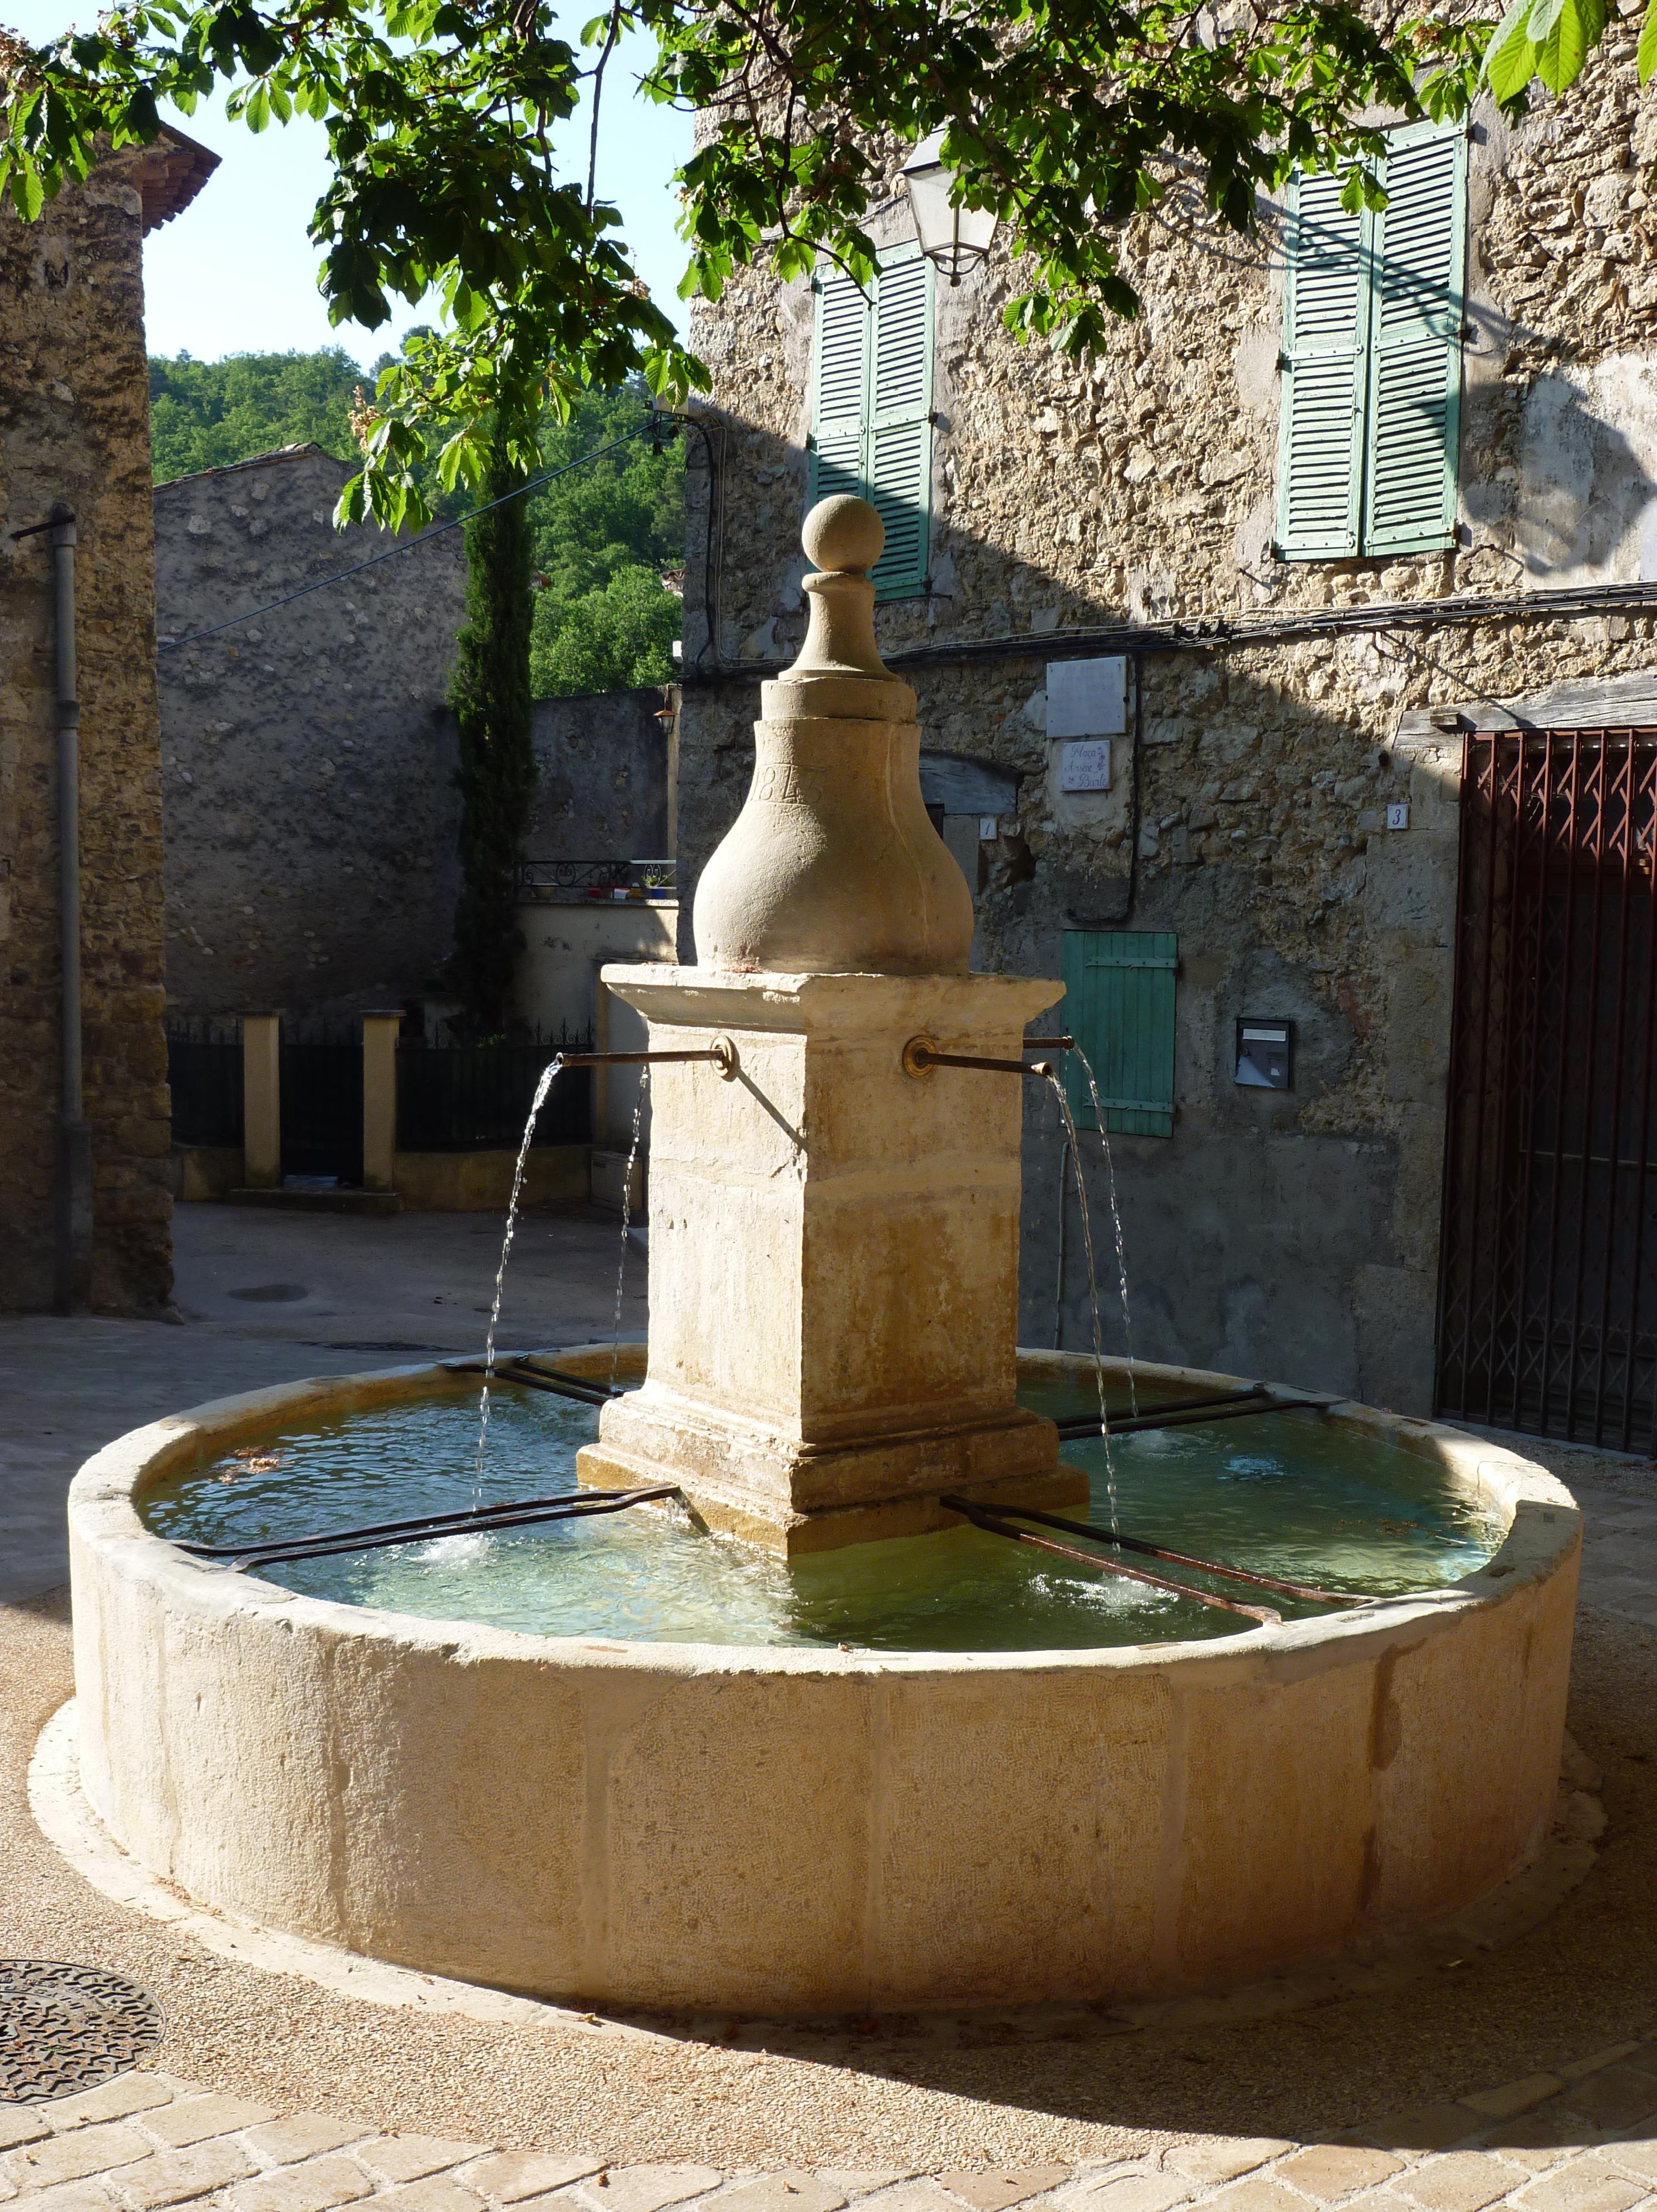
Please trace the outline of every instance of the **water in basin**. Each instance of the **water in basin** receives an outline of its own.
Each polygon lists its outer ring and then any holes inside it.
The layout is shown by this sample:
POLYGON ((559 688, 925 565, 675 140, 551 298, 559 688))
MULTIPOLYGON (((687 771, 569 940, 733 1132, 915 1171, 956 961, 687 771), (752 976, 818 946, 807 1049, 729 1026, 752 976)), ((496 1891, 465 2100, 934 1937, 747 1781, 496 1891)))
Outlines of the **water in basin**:
MULTIPOLYGON (((1044 1555, 971 1528, 855 1547, 790 1562, 700 1532, 671 1505, 492 1535, 472 1535, 261 1568, 261 1578, 300 1593, 421 1616, 554 1635, 658 1641, 907 1650, 1014 1650, 1121 1645, 1236 1633, 1250 1621, 1044 1555)), ((1292 1412, 1121 1437, 1114 1447, 1121 1528, 1173 1548, 1301 1582, 1374 1595, 1446 1586, 1483 1564, 1502 1534, 1432 1459, 1314 1413, 1292 1412)), ((472 1496, 478 1395, 458 1382, 453 1395, 424 1395, 289 1429, 168 1479, 143 1496, 142 1514, 155 1534, 214 1544, 261 1540, 467 1507, 472 1496)), ((575 1452, 596 1434, 596 1412, 559 1397, 496 1386, 482 1490, 484 1504, 573 1490, 575 1452)), ((1094 1404, 1092 1375, 1026 1369, 1020 1396, 1044 1413, 1086 1414, 1094 1404)), ((1093 1477, 1093 1521, 1106 1520, 1104 1455, 1099 1443, 1067 1443, 1063 1456, 1093 1477)), ((1158 1567, 1176 1579, 1271 1604, 1289 1619, 1323 1609, 1158 1567)), ((1142 1407, 1160 1395, 1141 1382, 1142 1407)))

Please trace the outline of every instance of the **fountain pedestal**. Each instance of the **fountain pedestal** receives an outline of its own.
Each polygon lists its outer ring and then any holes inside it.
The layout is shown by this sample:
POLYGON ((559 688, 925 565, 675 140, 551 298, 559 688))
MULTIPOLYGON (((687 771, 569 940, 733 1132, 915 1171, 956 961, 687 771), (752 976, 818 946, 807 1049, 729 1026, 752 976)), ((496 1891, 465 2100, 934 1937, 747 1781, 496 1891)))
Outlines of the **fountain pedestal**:
POLYGON ((1059 1465, 1057 1431, 1014 1401, 1022 1083, 1001 1073, 947 1069, 918 1081, 903 1070, 903 1046, 921 1033, 947 1051, 1016 1059, 1026 1023, 1053 1001, 1058 986, 1006 976, 754 973, 634 966, 606 968, 605 983, 648 1018, 652 1049, 694 1049, 722 1033, 735 1042, 737 1074, 727 1083, 707 1063, 662 1064, 652 1072, 649 1364, 644 1387, 602 1409, 599 1442, 580 1455, 581 1480, 607 1488, 675 1480, 709 1524, 793 1553, 947 1526, 938 1493, 959 1490, 986 1503, 1058 1505, 1086 1498, 1086 1477, 1059 1465))
POLYGON ((740 817, 704 868, 693 906, 698 967, 606 967, 605 984, 648 1018, 652 1050, 696 1049, 728 1036, 736 1056, 725 1080, 706 1061, 659 1064, 651 1089, 649 1367, 643 1389, 602 1409, 599 1442, 580 1455, 581 1480, 606 1487, 673 1480, 711 1524, 789 1553, 947 1526, 938 1494, 958 1490, 988 1503, 1049 1504, 1085 1498, 1086 1478, 1058 1466, 1057 1431, 1014 1401, 1022 1082, 1017 1073, 905 1071, 904 1047, 919 1036, 939 1049, 1017 1061, 1026 1022, 1063 996, 1062 984, 968 972, 974 912, 964 877, 928 818, 920 787, 916 693, 882 664, 874 632, 872 569, 885 533, 871 505, 842 495, 819 502, 805 523, 810 628, 795 665, 763 688, 753 779, 740 817))

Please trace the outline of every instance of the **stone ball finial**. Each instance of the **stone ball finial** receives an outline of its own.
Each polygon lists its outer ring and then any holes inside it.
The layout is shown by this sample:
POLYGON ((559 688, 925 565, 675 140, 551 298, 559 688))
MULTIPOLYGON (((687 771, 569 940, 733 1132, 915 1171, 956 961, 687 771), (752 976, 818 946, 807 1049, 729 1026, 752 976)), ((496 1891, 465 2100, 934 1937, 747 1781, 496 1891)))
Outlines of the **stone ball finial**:
POLYGON ((868 572, 878 562, 884 547, 885 529, 879 513, 869 501, 851 494, 839 494, 823 498, 813 506, 804 521, 801 536, 802 547, 818 571, 829 573, 868 572))

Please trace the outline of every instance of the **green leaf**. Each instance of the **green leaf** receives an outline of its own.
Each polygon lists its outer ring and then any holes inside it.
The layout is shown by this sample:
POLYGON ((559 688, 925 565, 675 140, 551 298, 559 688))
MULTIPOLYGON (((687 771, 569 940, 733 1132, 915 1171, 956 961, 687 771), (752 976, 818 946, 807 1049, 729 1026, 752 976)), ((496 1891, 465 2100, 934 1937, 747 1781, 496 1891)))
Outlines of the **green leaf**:
POLYGON ((1637 51, 1637 64, 1639 82, 1644 86, 1657 69, 1657 0, 1649 0, 1646 18, 1642 31, 1637 51))
POLYGON ((242 111, 242 118, 254 134, 263 133, 271 120, 271 106, 268 90, 262 82, 254 85, 248 95, 242 111))
POLYGON ((15 158, 9 179, 10 197, 26 222, 38 220, 45 203, 45 194, 40 173, 33 161, 21 154, 15 158))
POLYGON ((1602 36, 1607 18, 1605 0, 1564 0, 1558 18, 1538 58, 1537 73, 1549 90, 1557 95, 1563 93, 1579 77, 1591 48, 1602 36))
POLYGON ((1536 72, 1537 50, 1526 27, 1533 0, 1514 0, 1486 51, 1483 72, 1497 101, 1507 103, 1520 98, 1536 72))

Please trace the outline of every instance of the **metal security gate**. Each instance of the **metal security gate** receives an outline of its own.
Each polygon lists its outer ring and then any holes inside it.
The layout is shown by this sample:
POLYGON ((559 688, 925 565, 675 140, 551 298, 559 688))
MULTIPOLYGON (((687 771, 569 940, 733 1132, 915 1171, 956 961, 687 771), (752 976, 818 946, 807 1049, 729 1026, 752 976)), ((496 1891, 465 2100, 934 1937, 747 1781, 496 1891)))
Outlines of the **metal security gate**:
POLYGON ((1594 730, 1470 736, 1463 775, 1459 932, 1441 1269, 1436 1404, 1446 1415, 1657 1455, 1657 1150, 1654 1020, 1657 1009, 1657 731, 1594 730))
POLYGON ((357 1023, 283 1027, 280 1051, 281 1164, 283 1176, 358 1187, 362 1184, 363 1150, 362 1047, 357 1023))

